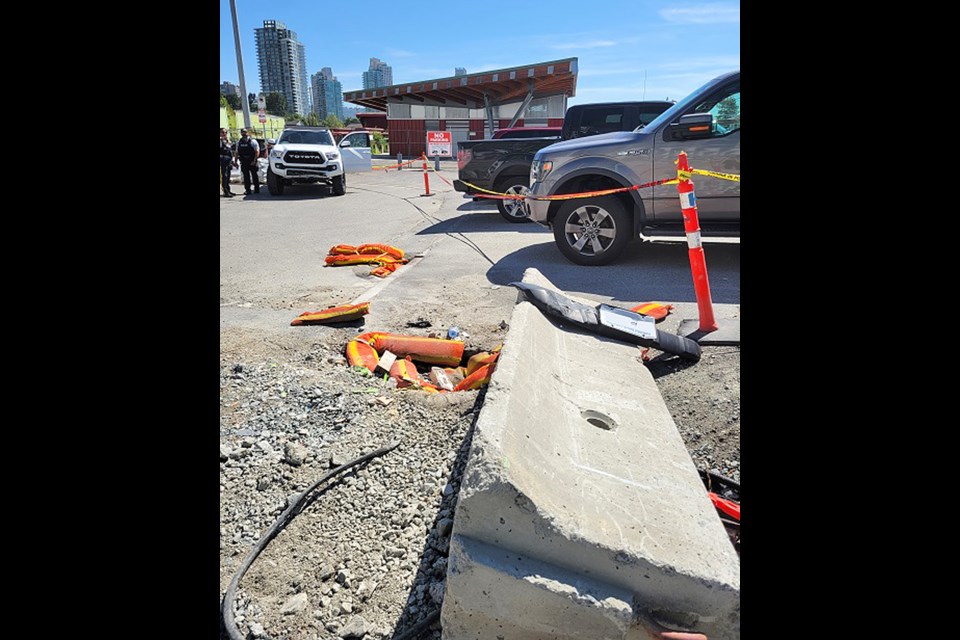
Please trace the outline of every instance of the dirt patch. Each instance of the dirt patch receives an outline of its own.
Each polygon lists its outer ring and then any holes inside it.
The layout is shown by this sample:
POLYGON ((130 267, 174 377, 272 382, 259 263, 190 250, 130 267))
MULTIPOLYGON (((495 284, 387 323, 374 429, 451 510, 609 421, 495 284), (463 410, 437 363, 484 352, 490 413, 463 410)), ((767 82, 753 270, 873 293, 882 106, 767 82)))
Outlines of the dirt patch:
MULTIPOLYGON (((483 392, 435 394, 395 389, 380 377, 360 374, 346 366, 342 350, 349 339, 367 328, 346 325, 282 332, 224 327, 221 331, 220 382, 220 594, 254 543, 287 505, 288 496, 298 493, 335 466, 399 439, 400 448, 336 480, 274 540, 242 581, 235 610, 240 632, 258 637, 302 639, 350 637, 391 638, 438 611, 443 597, 447 550, 460 477, 471 430, 482 403, 483 392)), ((706 347, 701 361, 693 365, 651 350, 649 366, 697 466, 739 480, 739 347, 706 347)), ((450 324, 462 327, 467 349, 491 349, 503 341, 509 326, 498 317, 485 324, 470 325, 441 305, 423 305, 383 331, 421 335, 445 335, 450 324), (429 319, 432 327, 406 327, 406 320, 429 319)), ((421 638, 440 638, 437 624, 421 638)))

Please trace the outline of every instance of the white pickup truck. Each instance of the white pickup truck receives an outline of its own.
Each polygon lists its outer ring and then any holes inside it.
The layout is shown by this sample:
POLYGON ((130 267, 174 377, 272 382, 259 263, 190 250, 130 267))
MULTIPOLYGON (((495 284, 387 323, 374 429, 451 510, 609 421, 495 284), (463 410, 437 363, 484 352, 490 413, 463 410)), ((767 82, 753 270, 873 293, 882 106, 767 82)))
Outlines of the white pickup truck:
POLYGON ((322 183, 330 186, 334 195, 344 195, 346 191, 346 171, 370 171, 371 165, 370 134, 364 130, 348 134, 337 144, 328 128, 302 126, 285 129, 270 151, 266 179, 269 192, 273 195, 282 195, 285 187, 293 184, 322 183))

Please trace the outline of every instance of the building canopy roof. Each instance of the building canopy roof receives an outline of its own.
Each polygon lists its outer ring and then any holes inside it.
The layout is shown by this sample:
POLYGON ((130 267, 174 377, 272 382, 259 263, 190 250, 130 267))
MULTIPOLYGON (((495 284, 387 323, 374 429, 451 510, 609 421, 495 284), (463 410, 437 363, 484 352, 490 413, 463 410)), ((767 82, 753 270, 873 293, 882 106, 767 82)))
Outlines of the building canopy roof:
POLYGON ((344 101, 380 111, 387 111, 387 104, 413 104, 433 106, 464 107, 473 109, 484 108, 486 94, 492 106, 522 101, 531 90, 534 98, 563 94, 573 98, 576 94, 577 57, 531 64, 508 68, 452 77, 398 84, 370 89, 344 92, 344 101))

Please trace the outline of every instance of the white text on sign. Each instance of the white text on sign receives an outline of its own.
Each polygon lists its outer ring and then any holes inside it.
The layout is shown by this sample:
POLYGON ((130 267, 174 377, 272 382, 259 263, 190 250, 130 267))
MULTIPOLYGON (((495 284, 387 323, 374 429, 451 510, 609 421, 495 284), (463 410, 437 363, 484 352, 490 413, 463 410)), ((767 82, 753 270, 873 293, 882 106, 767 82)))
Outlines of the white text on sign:
POLYGON ((451 156, 452 140, 452 133, 448 131, 427 131, 427 156, 451 156))

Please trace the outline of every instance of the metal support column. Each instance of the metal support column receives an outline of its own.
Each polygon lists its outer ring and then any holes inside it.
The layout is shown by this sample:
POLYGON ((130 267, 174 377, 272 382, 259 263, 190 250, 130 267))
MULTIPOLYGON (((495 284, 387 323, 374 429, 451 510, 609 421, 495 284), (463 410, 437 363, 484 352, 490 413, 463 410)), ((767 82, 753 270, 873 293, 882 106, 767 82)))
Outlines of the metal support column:
POLYGON ((491 137, 492 137, 493 133, 495 130, 494 125, 492 105, 491 105, 488 94, 484 92, 483 96, 488 125, 491 137))
POLYGON ((528 82, 528 92, 520 106, 516 114, 508 125, 508 129, 514 127, 519 119, 522 118, 530 104, 534 96, 534 86, 532 82, 528 82))

